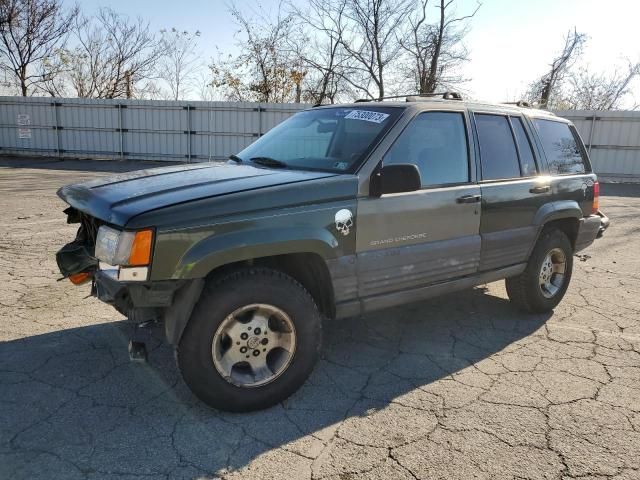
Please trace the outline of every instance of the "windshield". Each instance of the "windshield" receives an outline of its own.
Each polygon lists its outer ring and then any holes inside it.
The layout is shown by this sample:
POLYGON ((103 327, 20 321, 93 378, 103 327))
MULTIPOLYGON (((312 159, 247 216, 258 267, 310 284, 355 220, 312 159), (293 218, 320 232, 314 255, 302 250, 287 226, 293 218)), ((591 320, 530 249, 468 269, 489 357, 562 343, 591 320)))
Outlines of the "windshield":
POLYGON ((372 148, 393 124, 402 111, 399 107, 347 107, 325 108, 304 111, 294 115, 271 130, 237 155, 243 162, 254 162, 261 165, 274 168, 293 168, 328 171, 341 173, 354 171, 366 157, 372 148))

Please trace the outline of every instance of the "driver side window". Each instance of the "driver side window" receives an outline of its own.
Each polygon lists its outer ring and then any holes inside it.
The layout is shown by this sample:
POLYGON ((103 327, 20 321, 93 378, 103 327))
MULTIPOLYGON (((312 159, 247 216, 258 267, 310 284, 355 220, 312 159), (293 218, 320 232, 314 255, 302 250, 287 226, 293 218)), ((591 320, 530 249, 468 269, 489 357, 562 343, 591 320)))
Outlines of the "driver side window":
POLYGON ((426 112, 420 114, 407 126, 387 153, 383 161, 383 165, 398 164, 413 164, 417 166, 421 176, 422 188, 451 184, 464 183, 469 182, 469 165, 467 141, 464 116, 458 112, 426 112))
POLYGON ((334 120, 324 124, 314 121, 304 126, 297 126, 295 125, 278 138, 266 144, 262 155, 269 156, 284 161, 306 157, 325 157, 336 128, 337 122, 334 120))

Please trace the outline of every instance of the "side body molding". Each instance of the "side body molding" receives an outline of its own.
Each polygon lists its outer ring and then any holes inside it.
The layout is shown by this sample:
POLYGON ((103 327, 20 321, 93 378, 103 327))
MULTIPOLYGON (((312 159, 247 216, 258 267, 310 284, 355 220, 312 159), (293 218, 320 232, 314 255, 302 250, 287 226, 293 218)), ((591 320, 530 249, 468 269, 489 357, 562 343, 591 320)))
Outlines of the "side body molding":
POLYGON ((181 257, 173 278, 179 279, 202 278, 216 268, 229 263, 268 256, 295 253, 315 253, 326 259, 337 257, 339 242, 327 229, 320 227, 316 228, 309 226, 292 226, 276 228, 262 228, 251 230, 244 230, 208 236, 195 244, 181 257))

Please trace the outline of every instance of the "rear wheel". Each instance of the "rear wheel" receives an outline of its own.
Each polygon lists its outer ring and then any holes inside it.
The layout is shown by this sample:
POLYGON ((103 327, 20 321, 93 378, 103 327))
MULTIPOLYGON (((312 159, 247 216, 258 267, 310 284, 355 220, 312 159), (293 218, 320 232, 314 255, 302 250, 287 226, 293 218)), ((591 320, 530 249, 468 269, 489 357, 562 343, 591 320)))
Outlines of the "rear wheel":
POLYGON ((555 308, 562 299, 568 287, 572 275, 573 257, 573 249, 569 240, 564 232, 556 229, 551 229, 543 231, 531 255, 526 268, 522 274, 506 279, 506 288, 510 300, 521 310, 534 313, 548 312, 555 308))
POLYGON ((275 270, 257 268, 237 271, 207 285, 195 309, 179 344, 177 355, 179 367, 186 383, 199 398, 212 407, 230 411, 249 411, 268 407, 285 399, 301 386, 311 372, 317 359, 321 342, 321 316, 310 294, 292 278, 275 270))

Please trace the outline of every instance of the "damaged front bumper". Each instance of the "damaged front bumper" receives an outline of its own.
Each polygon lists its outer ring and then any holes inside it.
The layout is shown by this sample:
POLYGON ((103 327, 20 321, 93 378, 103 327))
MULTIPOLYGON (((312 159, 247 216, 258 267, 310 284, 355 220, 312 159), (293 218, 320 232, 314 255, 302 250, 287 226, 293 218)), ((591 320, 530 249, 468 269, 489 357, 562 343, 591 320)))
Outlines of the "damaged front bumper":
POLYGON ((172 344, 178 343, 204 284, 204 279, 184 280, 138 281, 123 281, 123 277, 117 267, 102 269, 98 261, 92 255, 92 247, 78 238, 58 251, 56 256, 59 267, 65 278, 83 272, 90 274, 91 282, 91 294, 100 300, 112 306, 119 312, 133 322, 140 323, 152 320, 158 320, 164 323, 167 340, 172 344))
POLYGON ((176 280, 172 279, 153 281, 148 280, 150 266, 125 267, 109 266, 100 263, 95 256, 96 242, 99 228, 105 222, 69 206, 65 211, 67 215, 67 223, 80 225, 74 240, 63 247, 56 254, 57 264, 64 278, 68 278, 75 284, 91 280, 91 294, 111 306, 136 324, 152 320, 161 320, 164 324, 167 338, 170 343, 177 344, 200 294, 204 284, 204 279, 186 280, 176 280))
POLYGON ((113 306, 121 313, 131 318, 131 310, 149 309, 151 311, 168 307, 173 303, 173 294, 182 286, 180 281, 144 282, 123 282, 118 279, 118 269, 110 270, 96 270, 93 276, 93 285, 92 294, 102 301, 113 306))
POLYGON ((163 322, 167 339, 170 344, 177 345, 204 285, 204 279, 182 280, 170 280, 147 282, 123 282, 117 279, 117 270, 96 270, 93 279, 92 293, 100 300, 111 305, 130 320, 139 323, 151 320, 159 320, 163 322))

